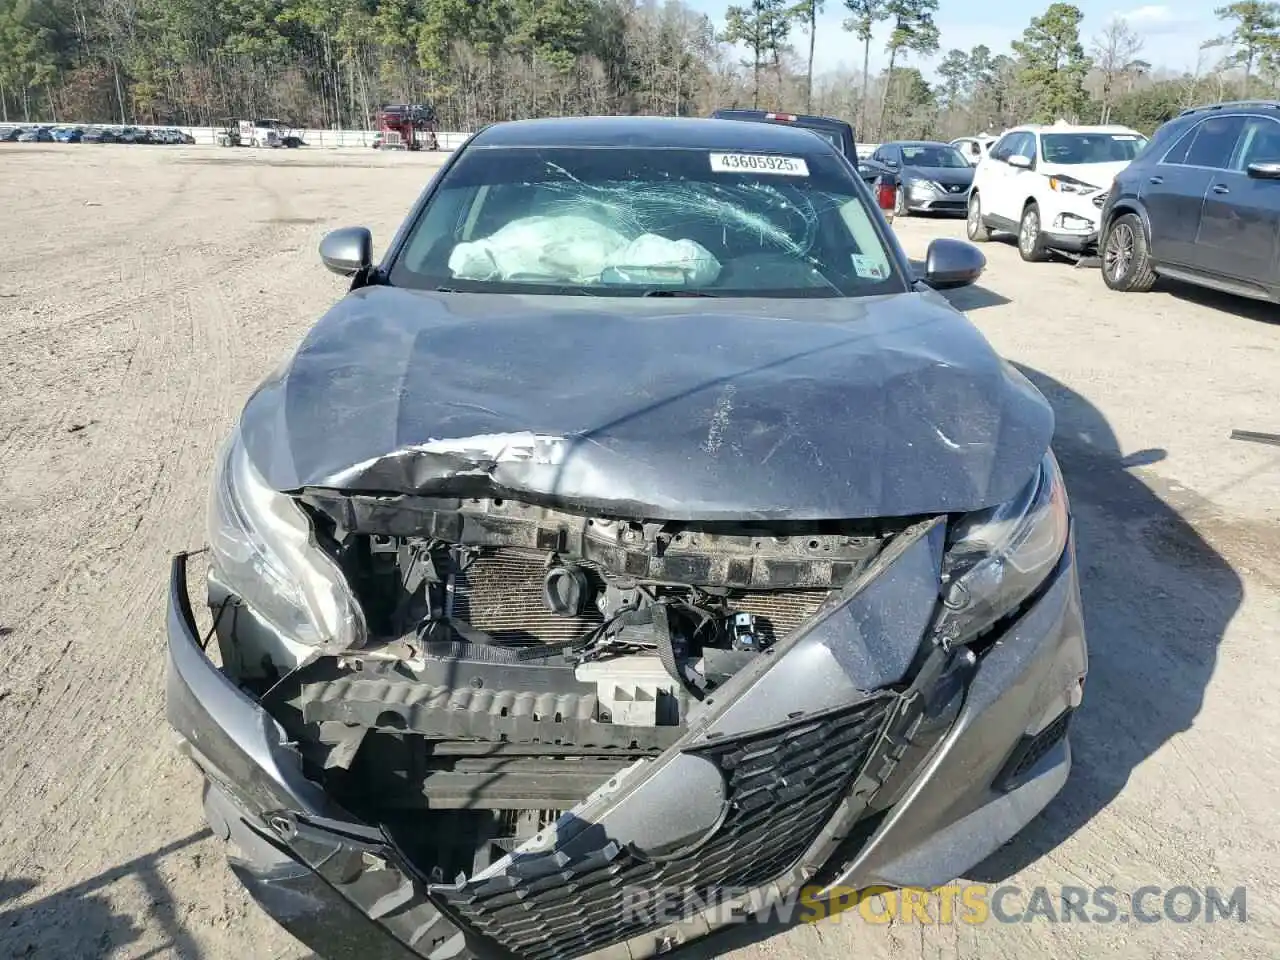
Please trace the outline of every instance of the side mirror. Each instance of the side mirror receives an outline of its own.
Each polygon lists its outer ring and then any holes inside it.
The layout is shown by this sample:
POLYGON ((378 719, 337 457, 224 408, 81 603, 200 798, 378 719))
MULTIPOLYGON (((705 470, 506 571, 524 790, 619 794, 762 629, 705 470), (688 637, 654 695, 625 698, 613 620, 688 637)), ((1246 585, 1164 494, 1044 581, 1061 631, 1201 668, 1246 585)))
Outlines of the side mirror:
POLYGON ((1015 154, 1008 157, 1006 162, 1011 166, 1022 169, 1028 169, 1032 166, 1032 162, 1030 158, 1024 155, 1019 154, 1015 154))
POLYGON ((1280 162, 1256 162, 1248 165, 1247 172, 1249 177, 1257 179, 1264 179, 1275 180, 1280 179, 1280 162))
POLYGON ((325 235, 319 244, 319 253, 324 266, 332 272, 342 276, 351 276, 371 266, 372 262, 372 238, 370 230, 363 227, 347 227, 332 231, 325 235))
POLYGON ((930 243, 927 249, 923 282, 934 289, 951 289, 974 284, 986 267, 986 258, 976 246, 964 241, 948 238, 937 238, 930 243))

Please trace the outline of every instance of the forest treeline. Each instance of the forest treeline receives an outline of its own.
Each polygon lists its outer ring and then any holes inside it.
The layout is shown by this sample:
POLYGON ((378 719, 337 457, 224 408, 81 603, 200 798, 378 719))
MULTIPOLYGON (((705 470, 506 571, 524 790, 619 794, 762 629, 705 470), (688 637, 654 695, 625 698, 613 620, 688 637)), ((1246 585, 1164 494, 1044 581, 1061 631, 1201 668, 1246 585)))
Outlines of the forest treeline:
POLYGON ((1207 42, 1195 71, 1173 72, 1142 59, 1142 36, 1121 18, 1084 37, 1080 9, 1055 2, 1033 18, 1010 49, 946 49, 935 20, 940 0, 749 0, 728 6, 718 22, 676 0, 0 0, 0 119, 210 125, 232 117, 276 116, 302 127, 371 127, 384 102, 430 102, 436 107, 441 129, 470 130, 491 121, 556 114, 705 114, 720 106, 754 106, 825 114, 855 121, 860 140, 955 136, 1035 120, 1111 120, 1149 130, 1187 105, 1247 94, 1275 96, 1280 87, 1280 4, 1248 0, 1221 7, 1222 35, 1207 42), (852 70, 813 72, 816 17, 833 9, 842 16, 852 70), (935 64, 927 79, 920 66, 927 58, 935 64))

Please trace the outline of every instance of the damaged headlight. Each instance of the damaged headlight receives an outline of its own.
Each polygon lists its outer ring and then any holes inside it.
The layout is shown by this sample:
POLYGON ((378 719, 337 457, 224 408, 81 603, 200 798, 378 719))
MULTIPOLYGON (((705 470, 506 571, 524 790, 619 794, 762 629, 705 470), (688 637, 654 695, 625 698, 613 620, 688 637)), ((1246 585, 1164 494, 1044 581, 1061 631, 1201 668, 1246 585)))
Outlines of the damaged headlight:
POLYGON ((366 628, 363 614, 336 562, 316 543, 310 520, 293 498, 270 488, 251 462, 237 428, 223 446, 218 458, 208 512, 208 537, 214 568, 225 585, 266 621, 290 639, 335 650, 359 647, 364 643, 366 628))
POLYGON ((1019 607, 1044 581, 1061 558, 1069 537, 1069 505, 1059 466, 1052 452, 1047 452, 1036 475, 1017 496, 997 506, 966 515, 951 527, 942 570, 943 610, 937 625, 940 633, 954 643, 966 643, 1019 607))

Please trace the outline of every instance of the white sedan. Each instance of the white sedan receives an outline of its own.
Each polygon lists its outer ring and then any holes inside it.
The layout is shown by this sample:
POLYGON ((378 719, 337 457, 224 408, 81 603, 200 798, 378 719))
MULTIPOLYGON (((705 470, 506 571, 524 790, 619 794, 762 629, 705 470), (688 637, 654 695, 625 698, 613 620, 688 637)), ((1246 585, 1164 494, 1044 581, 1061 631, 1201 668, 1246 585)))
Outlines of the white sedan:
POLYGON ((987 135, 961 137, 950 141, 950 145, 956 148, 961 154, 972 166, 976 166, 988 153, 992 145, 997 141, 998 137, 987 135))

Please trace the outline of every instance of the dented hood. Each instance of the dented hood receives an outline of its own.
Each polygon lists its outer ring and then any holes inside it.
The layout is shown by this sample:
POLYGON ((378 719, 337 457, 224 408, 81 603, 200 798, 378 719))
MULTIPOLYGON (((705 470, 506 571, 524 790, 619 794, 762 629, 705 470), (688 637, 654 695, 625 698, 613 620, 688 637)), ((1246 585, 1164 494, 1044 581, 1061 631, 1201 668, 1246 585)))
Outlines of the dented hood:
POLYGON ((933 292, 860 299, 675 299, 458 294, 370 286, 347 295, 311 330, 295 355, 262 384, 244 409, 241 426, 248 453, 271 487, 283 491, 322 487, 364 492, 510 497, 651 519, 834 519, 966 511, 1009 499, 1030 479, 1053 435, 1052 412, 1043 397, 993 350, 970 323, 933 292))

